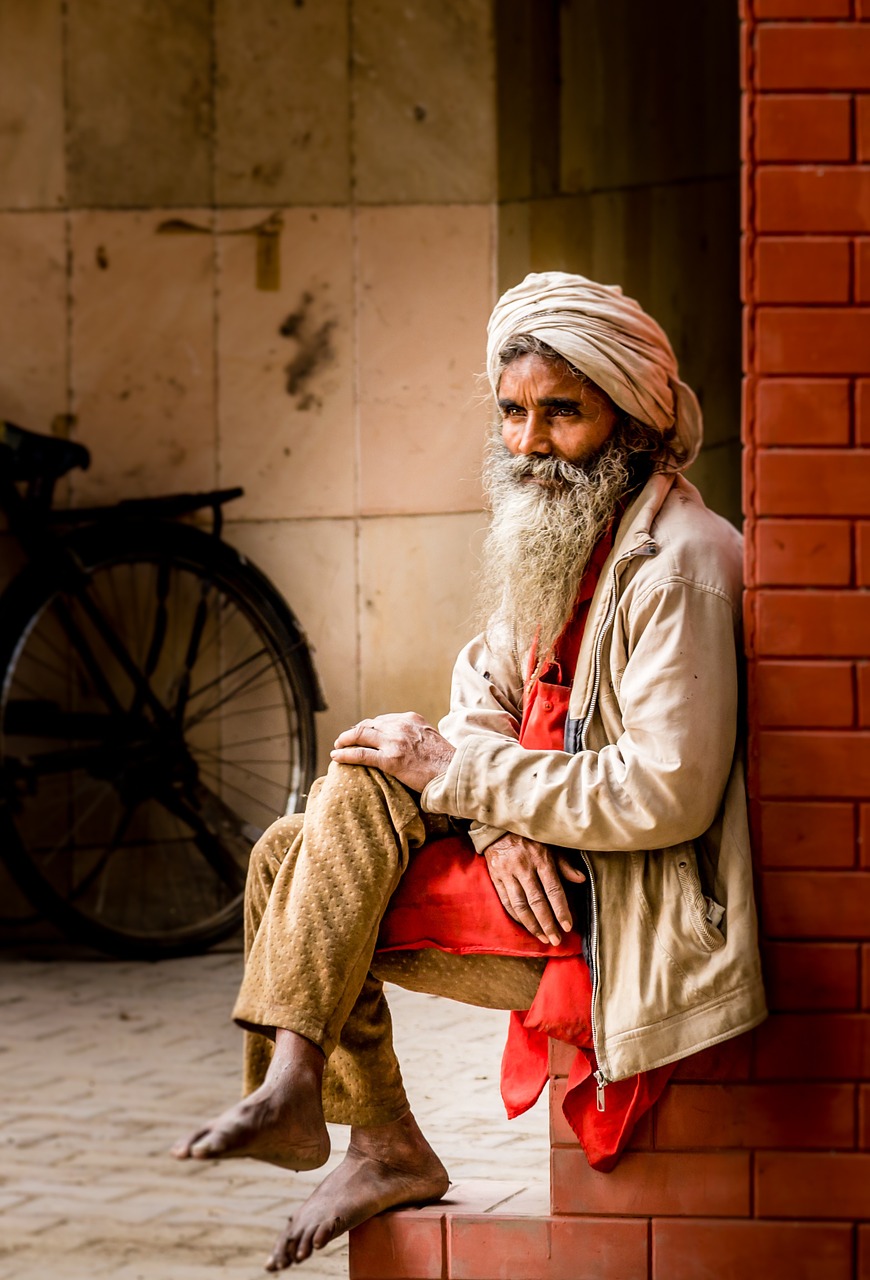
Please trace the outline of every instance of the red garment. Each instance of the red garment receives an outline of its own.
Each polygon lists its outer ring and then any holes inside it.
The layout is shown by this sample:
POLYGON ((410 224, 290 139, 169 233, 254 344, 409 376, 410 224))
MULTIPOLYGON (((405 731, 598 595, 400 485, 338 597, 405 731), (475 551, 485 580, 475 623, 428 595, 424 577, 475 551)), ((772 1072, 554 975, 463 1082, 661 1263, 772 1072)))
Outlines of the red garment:
MULTIPOLYGON (((413 856, 381 924, 377 949, 385 951, 431 947, 454 953, 545 957, 548 961, 531 1009, 512 1013, 502 1064, 501 1092, 509 1118, 523 1113, 536 1102, 548 1079, 548 1038, 552 1037, 577 1046, 563 1103, 563 1113, 580 1142, 593 1169, 612 1170, 638 1119, 659 1097, 674 1069, 673 1064, 605 1086, 603 1111, 598 1105, 591 1023, 591 975, 582 954, 582 936, 573 928, 556 948, 540 942, 505 913, 491 880, 485 859, 477 856, 468 838, 457 836, 431 841, 413 856)), ((563 750, 570 689, 590 602, 613 539, 609 533, 599 542, 583 581, 574 615, 554 647, 553 661, 526 687, 519 743, 532 750, 563 750)))

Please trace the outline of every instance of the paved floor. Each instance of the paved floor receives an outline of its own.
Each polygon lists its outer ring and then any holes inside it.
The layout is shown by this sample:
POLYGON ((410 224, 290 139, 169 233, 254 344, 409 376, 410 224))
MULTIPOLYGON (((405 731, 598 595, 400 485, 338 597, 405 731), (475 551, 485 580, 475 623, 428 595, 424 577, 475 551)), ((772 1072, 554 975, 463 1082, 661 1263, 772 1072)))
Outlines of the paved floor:
MULTIPOLYGON (((198 1120, 213 1115, 237 1095, 240 1034, 227 1020, 242 961, 234 950, 153 965, 93 960, 43 947, 40 959, 23 959, 13 951, 0 952, 0 1280, 214 1280, 253 1280, 283 1219, 321 1177, 323 1172, 296 1175, 246 1160, 219 1166, 180 1165, 165 1154, 172 1140, 198 1120)), ((455 1180, 514 1177, 544 1185, 547 1175, 546 1113, 543 1100, 527 1116, 507 1124, 498 1095, 498 1067, 507 1016, 393 989, 390 996, 399 1050, 414 1111, 455 1180)), ((306 1264, 303 1273, 311 1278, 347 1276, 346 1243, 342 1240, 306 1264)), ((335 1129, 334 1152, 341 1152, 345 1130, 335 1129)))

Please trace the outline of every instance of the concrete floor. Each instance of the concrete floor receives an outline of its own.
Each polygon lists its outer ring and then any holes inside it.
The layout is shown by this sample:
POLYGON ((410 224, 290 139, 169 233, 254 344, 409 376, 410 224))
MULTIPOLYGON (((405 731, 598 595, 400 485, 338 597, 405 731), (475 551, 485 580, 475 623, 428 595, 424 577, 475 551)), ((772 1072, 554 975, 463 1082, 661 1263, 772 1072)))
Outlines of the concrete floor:
MULTIPOLYGON (((175 1163, 165 1152, 175 1137, 222 1109, 237 1096, 240 1034, 227 1019, 242 966, 239 953, 230 948, 201 957, 147 965, 88 958, 66 949, 44 947, 30 960, 14 950, 0 951, 0 1280, 207 1280, 218 1274, 226 1280, 254 1280, 283 1219, 323 1176, 323 1170, 299 1175, 247 1161, 210 1166, 175 1163)), ((414 1112, 457 1183, 473 1178, 514 1179, 546 1186, 548 1155, 546 1101, 522 1118, 507 1123, 498 1093, 498 1072, 507 1014, 468 1008, 439 998, 390 989, 397 1043, 414 1112)), ((346 1238, 303 1265, 308 1277, 347 1276, 346 1238)), ((340 1157, 347 1131, 336 1128, 329 1170, 340 1157)))

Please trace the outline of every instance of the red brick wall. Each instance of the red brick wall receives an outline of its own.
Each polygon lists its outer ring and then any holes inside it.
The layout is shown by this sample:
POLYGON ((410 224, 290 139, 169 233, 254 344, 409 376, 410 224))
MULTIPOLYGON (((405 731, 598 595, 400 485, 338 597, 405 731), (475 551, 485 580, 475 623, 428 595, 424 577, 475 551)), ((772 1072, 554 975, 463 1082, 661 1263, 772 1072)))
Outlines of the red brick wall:
MULTIPOLYGON (((768 1275, 792 1275, 805 1250, 827 1249, 820 1276, 870 1278, 870 1228, 852 1225, 870 1217, 870 947, 861 944, 870 932, 870 518, 870 165, 870 4, 867 0, 748 0, 744 7, 743 76, 745 380, 745 510, 747 518, 747 651, 749 659, 750 785, 771 1020, 753 1036, 746 1081, 690 1099, 676 1130, 704 1134, 708 1116, 748 1149, 750 1223, 724 1228, 726 1239, 777 1238, 778 1267, 768 1275)), ((673 1223, 665 1235, 670 1249, 692 1224, 673 1223)))

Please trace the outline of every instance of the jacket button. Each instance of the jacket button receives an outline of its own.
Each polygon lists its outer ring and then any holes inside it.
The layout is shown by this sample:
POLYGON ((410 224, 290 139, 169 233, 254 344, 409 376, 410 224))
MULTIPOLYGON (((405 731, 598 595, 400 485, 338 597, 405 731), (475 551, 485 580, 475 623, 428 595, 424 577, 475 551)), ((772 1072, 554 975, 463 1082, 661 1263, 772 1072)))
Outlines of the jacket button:
POLYGON ((544 701, 542 705, 544 710, 549 711, 553 710, 553 705, 551 701, 544 701))

